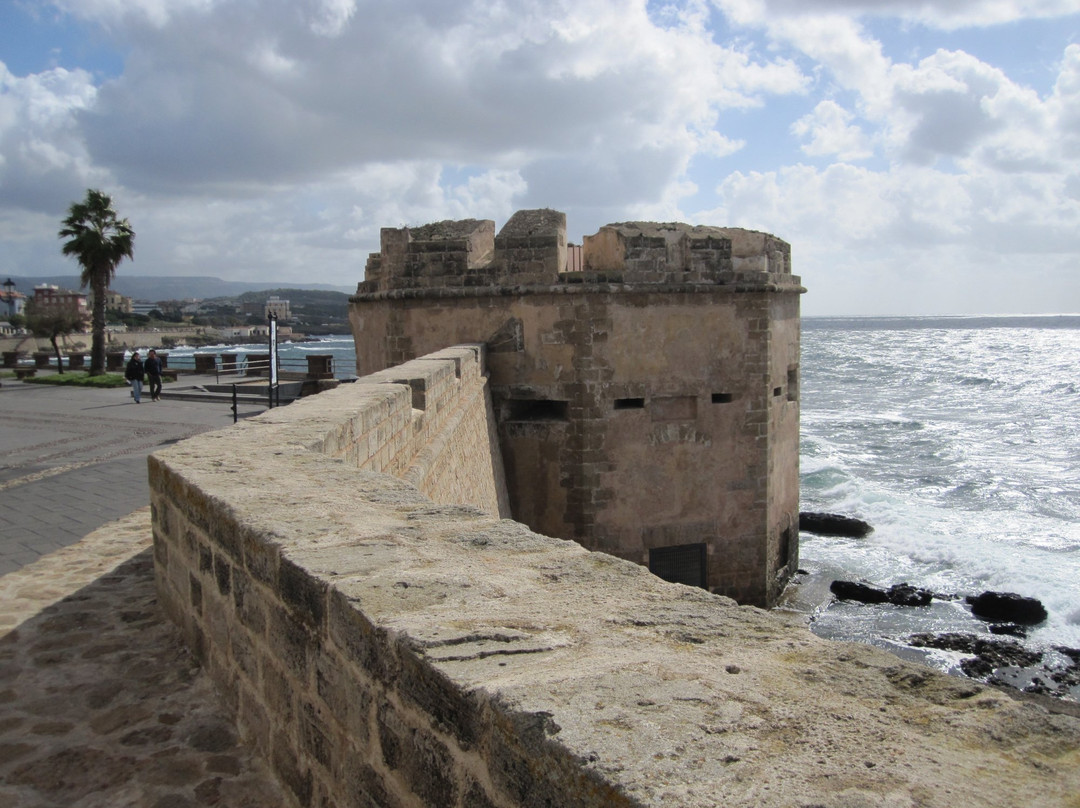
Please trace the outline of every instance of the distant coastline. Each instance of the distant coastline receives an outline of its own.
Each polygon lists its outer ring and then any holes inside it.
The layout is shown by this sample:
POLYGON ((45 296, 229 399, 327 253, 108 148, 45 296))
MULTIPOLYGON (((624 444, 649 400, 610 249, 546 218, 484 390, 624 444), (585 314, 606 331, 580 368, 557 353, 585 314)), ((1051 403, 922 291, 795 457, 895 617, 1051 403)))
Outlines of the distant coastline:
POLYGON ((951 315, 891 316, 852 315, 832 316, 819 316, 803 315, 802 325, 805 330, 833 329, 866 330, 957 329, 1016 328, 1080 328, 1080 314, 1048 314, 1044 315, 951 315))

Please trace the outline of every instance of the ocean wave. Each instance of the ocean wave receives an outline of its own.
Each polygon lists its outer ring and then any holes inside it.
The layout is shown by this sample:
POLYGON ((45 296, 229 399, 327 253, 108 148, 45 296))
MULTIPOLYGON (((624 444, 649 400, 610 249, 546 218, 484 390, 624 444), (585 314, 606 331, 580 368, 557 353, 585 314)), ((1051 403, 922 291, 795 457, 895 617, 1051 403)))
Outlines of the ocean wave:
POLYGON ((958 384, 970 387, 991 387, 997 383, 994 379, 976 376, 962 376, 957 379, 958 384))

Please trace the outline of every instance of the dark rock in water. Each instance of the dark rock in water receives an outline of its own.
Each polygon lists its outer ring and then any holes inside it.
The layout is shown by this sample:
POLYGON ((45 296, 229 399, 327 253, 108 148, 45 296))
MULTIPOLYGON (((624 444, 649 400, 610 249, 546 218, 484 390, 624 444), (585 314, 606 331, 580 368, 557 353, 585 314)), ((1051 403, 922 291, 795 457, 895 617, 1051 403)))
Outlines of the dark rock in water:
POLYGON ((918 588, 906 583, 902 583, 891 586, 887 593, 889 602, 901 606, 926 606, 930 604, 934 596, 930 591, 918 588))
POLYGON ((1075 700, 1080 696, 1080 649, 1055 646, 1052 653, 1028 649, 1013 640, 992 638, 964 633, 915 634, 907 638, 908 644, 914 647, 942 649, 971 655, 959 662, 960 670, 969 677, 993 685, 1009 687, 1059 698, 1075 700))
POLYGON ((837 514, 808 512, 800 512, 799 529, 822 535, 840 536, 862 538, 873 532, 873 527, 866 522, 858 519, 837 514))
POLYGON ((1053 646, 1054 650, 1068 658, 1071 663, 1050 672, 1050 677, 1061 689, 1070 689, 1080 687, 1080 649, 1057 646, 1053 646))
POLYGON ((926 590, 920 589, 906 583, 896 584, 886 590, 873 586, 856 582, 836 580, 831 583, 830 590, 839 598, 845 600, 852 600, 870 604, 883 603, 889 603, 900 606, 925 606, 930 604, 934 594, 926 590))
POLYGON ((1013 623, 999 623, 992 624, 988 627, 991 634, 998 635, 1006 635, 1025 638, 1028 631, 1027 627, 1013 623))
POLYGON ((886 603, 889 599, 886 591, 877 587, 849 581, 834 580, 830 585, 830 591, 840 599, 857 601, 865 603, 886 603))
POLYGON ((984 659, 976 656, 961 660, 960 667, 964 674, 971 678, 976 679, 984 680, 993 673, 994 667, 991 663, 984 659))
POLYGON ((1029 650, 1014 640, 996 639, 961 633, 924 634, 914 634, 907 639, 909 644, 915 647, 935 648, 974 655, 994 669, 1007 666, 1022 667, 1030 667, 1039 663, 1043 657, 1042 652, 1029 650))
POLYGON ((1039 600, 1013 593, 985 592, 977 596, 968 596, 966 600, 975 616, 988 621, 1002 621, 1025 625, 1033 625, 1043 622, 1047 617, 1047 612, 1039 600))
POLYGON ((1062 646, 1053 646, 1054 650, 1070 658, 1074 664, 1080 665, 1080 649, 1071 648, 1062 646))

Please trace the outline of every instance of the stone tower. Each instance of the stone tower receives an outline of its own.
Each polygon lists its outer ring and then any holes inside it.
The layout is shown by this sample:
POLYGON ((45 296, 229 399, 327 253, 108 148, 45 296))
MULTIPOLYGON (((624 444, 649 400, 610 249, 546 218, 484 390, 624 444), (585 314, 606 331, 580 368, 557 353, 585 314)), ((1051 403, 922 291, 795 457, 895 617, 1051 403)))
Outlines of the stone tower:
POLYGON ((663 578, 704 587, 747 604, 771 606, 798 564, 798 513, 800 278, 791 274, 789 244, 769 234, 741 229, 637 222, 607 225, 577 248, 567 246, 565 214, 550 210, 518 211, 497 235, 491 220, 446 221, 415 228, 382 229, 380 253, 372 254, 350 307, 359 374, 370 373, 457 343, 484 342, 513 518, 535 530, 646 565, 663 578), (568 252, 580 251, 582 271, 566 272, 568 252))

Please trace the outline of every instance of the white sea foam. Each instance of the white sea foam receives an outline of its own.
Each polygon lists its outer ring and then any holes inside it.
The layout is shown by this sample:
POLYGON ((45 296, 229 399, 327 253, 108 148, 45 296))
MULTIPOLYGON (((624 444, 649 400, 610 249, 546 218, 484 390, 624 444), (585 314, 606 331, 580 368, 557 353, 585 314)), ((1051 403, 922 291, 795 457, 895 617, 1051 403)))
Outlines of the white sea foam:
MULTIPOLYGON (((1050 618, 1030 636, 1035 643, 1080 646, 1080 409, 1075 367, 1080 351, 1080 319, 1012 322, 986 318, 943 323, 893 318, 876 325, 870 320, 812 323, 803 333, 802 382, 802 509, 838 511, 865 519, 875 526, 874 535, 862 541, 803 536, 800 561, 812 574, 861 579, 886 586, 904 581, 939 591, 969 594, 993 588, 1040 598, 1050 618)), ((865 639, 866 619, 831 619, 827 609, 821 620, 829 635, 865 639)), ((876 621, 873 636, 919 625, 917 609, 903 617, 876 621)), ((941 613, 925 612, 926 630, 941 625, 941 613)), ((970 619, 956 606, 956 619, 970 619)))

